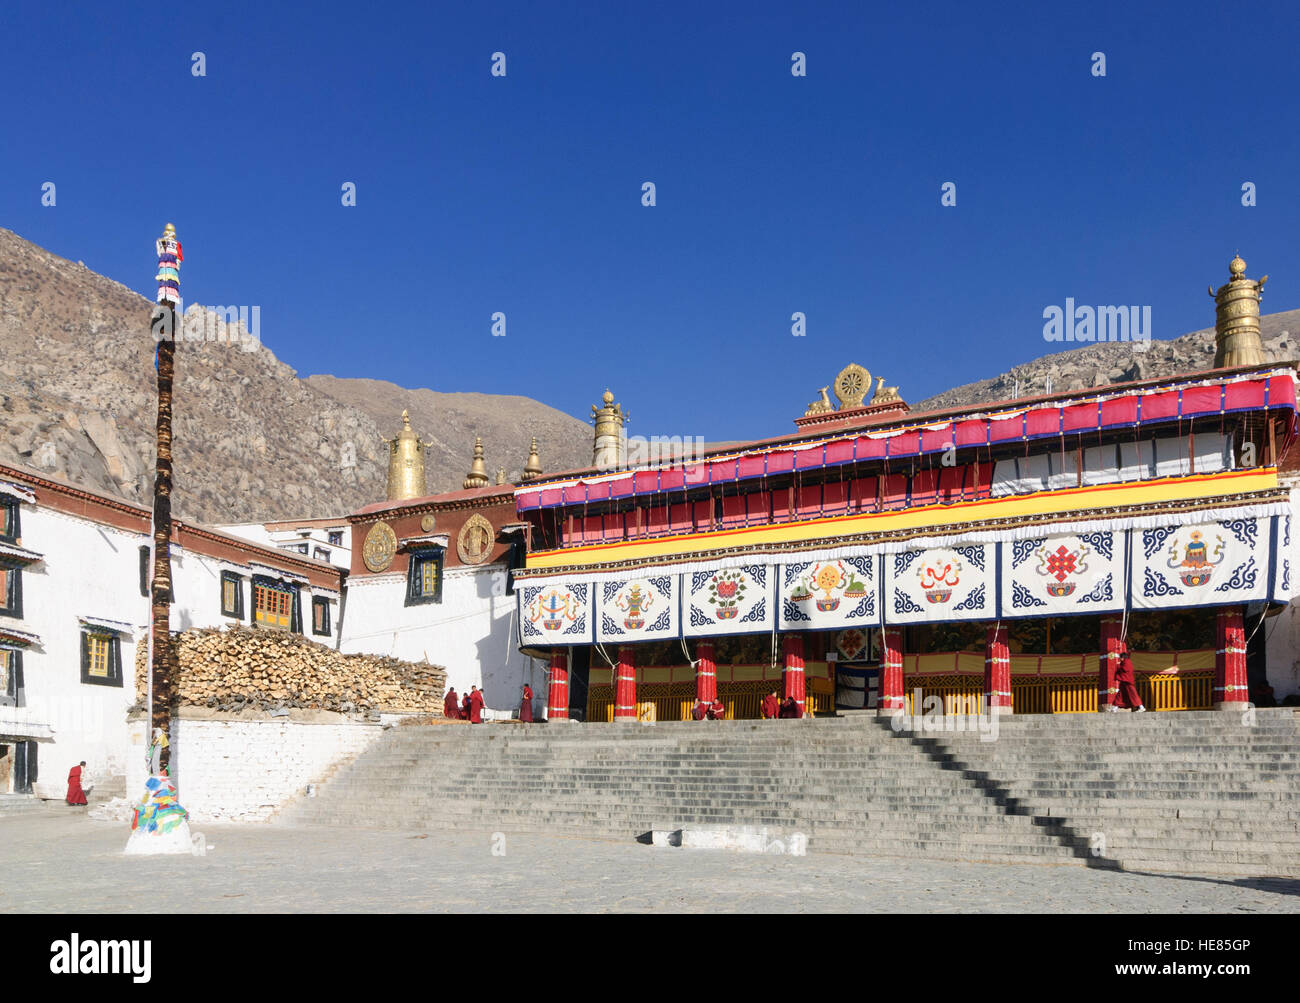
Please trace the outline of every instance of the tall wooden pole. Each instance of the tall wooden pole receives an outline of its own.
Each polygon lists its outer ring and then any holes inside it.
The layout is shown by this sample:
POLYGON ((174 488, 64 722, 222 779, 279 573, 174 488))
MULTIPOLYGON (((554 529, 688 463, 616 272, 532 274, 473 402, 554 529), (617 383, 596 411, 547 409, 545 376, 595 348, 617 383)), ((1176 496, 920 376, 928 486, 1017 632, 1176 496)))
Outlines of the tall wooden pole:
MULTIPOLYGON (((179 300, 179 271, 182 250, 171 223, 156 244, 158 252, 158 304, 153 320, 157 351, 156 359, 158 404, 156 430, 156 460, 153 502, 153 573, 151 593, 151 692, 149 744, 159 728, 164 737, 169 734, 172 697, 172 678, 175 660, 170 633, 170 609, 172 594, 170 559, 172 473, 172 413, 176 319, 175 307, 179 300)), ((159 757, 159 773, 169 773, 170 745, 164 740, 159 757)))

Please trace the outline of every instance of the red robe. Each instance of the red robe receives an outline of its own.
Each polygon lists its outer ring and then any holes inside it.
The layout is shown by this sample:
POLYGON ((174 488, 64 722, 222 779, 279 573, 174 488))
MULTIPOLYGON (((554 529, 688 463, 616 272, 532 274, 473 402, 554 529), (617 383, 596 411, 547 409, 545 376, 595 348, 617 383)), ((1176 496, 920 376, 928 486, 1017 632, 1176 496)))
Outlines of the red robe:
POLYGON ((444 702, 444 715, 447 719, 456 720, 461 717, 458 699, 454 689, 448 692, 444 702))
POLYGON ((725 720, 725 706, 718 700, 716 699, 710 706, 708 711, 708 715, 711 720, 725 720))
POLYGON ((798 718, 799 714, 797 704, 792 697, 787 697, 781 703, 779 713, 779 718, 798 718))
POLYGON ((523 697, 520 709, 520 721, 526 723, 531 723, 533 720, 533 702, 534 696, 530 686, 525 685, 523 692, 523 697))
POLYGON ((764 719, 772 719, 777 717, 779 713, 780 707, 777 697, 770 695, 764 697, 761 707, 762 715, 764 719))
POLYGON ((66 803, 74 805, 87 805, 87 799, 81 787, 81 780, 82 766, 76 765, 70 771, 68 777, 68 786, 66 796, 66 803))
POLYGON ((1135 683, 1135 679, 1131 659, 1126 656, 1121 658, 1115 674, 1115 678, 1118 690, 1117 706, 1131 710, 1143 705, 1135 683))
POLYGON ((473 690, 469 697, 470 708, 469 713, 471 723, 482 723, 481 713, 484 705, 484 702, 481 691, 473 690))
POLYGON ((697 701, 693 711, 693 718, 697 721, 704 720, 707 714, 708 707, 709 705, 701 701, 697 701))
POLYGON ((468 720, 470 717, 471 700, 469 694, 466 694, 463 699, 460 715, 461 719, 468 720))

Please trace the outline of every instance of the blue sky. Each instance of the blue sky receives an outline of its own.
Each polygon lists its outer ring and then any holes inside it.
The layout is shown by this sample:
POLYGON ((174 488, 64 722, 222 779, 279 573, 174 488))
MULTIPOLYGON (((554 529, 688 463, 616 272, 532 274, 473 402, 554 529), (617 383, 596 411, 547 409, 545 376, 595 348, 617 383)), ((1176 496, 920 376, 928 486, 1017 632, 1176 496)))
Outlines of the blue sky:
POLYGON ((1064 303, 1151 305, 1156 338, 1213 324, 1206 284, 1225 281, 1227 260, 1239 248, 1253 275, 1270 272, 1266 312, 1300 307, 1297 20, 1293 4, 1160 4, 432 3, 342 4, 298 4, 66 5, 9 7, 0 48, 0 225, 153 297, 153 238, 174 220, 187 253, 181 284, 188 303, 260 305, 263 341, 298 372, 371 377, 439 390, 526 394, 583 418, 608 384, 634 416, 628 432, 733 439, 780 434, 847 361, 858 361, 914 401, 1044 354, 1043 308, 1064 303), (807 77, 790 75, 792 52, 806 53, 807 77), (957 183, 957 206, 940 206, 943 182, 957 183), (507 337, 491 337, 491 314, 506 313, 507 337), (44 181, 57 183, 57 206, 39 204, 44 181), (641 206, 642 182, 656 183, 657 206, 641 206), (1257 206, 1241 206, 1242 182, 1257 185, 1257 206), (341 206, 343 182, 357 184, 357 206, 341 206), (807 315, 807 336, 790 335, 793 312, 807 315), (1092 52, 1106 53, 1106 77, 1091 75, 1092 52), (506 53, 506 77, 489 73, 494 51, 506 53), (192 76, 192 52, 206 54, 206 77, 192 76))

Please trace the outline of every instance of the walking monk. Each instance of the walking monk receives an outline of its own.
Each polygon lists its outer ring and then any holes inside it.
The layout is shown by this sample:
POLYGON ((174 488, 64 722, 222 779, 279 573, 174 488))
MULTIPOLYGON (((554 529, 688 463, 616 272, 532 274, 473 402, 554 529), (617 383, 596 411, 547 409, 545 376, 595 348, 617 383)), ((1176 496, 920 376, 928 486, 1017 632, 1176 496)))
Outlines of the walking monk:
POLYGON ((66 796, 66 803, 72 805, 87 805, 87 799, 81 787, 81 778, 83 769, 86 765, 84 760, 78 765, 73 767, 70 771, 68 777, 68 784, 66 796))
POLYGON ((476 685, 472 687, 469 697, 469 716, 471 724, 478 723, 482 723, 482 712, 484 705, 483 695, 476 685))
POLYGON ((453 686, 448 692, 444 701, 444 717, 451 720, 457 720, 461 718, 459 698, 453 686))
POLYGON ((1115 678, 1118 689, 1118 702, 1110 704, 1110 709, 1113 713, 1119 710, 1121 704, 1127 709, 1133 712, 1145 712, 1145 708, 1135 685, 1135 678, 1132 660, 1127 651, 1122 657, 1115 673, 1115 678))
POLYGON ((761 706, 761 711, 763 719, 776 719, 779 713, 780 705, 775 689, 768 695, 764 697, 761 706))
POLYGON ((519 720, 524 723, 533 723, 533 702, 534 696, 530 685, 525 684, 523 688, 523 694, 519 720))

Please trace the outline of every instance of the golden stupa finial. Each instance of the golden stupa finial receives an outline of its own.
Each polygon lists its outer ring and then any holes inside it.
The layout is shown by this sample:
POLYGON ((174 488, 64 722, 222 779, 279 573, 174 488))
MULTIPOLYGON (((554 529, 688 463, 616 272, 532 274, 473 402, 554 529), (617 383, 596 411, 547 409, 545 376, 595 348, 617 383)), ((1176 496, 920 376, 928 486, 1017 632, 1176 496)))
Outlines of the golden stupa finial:
POLYGON ((1216 291, 1211 286, 1209 291, 1216 301, 1215 368, 1230 368, 1265 364, 1266 360, 1260 336, 1259 305, 1267 275, 1257 282, 1245 277, 1246 263, 1237 251, 1229 264, 1230 280, 1216 291))
POLYGON ((424 452, 429 443, 422 442, 410 426, 409 413, 404 409, 402 413, 403 427, 394 439, 383 439, 389 450, 389 462, 387 492, 388 501, 396 501, 427 496, 424 452))
POLYGON ((529 455, 521 479, 525 483, 533 481, 543 473, 539 455, 537 439, 534 435, 531 439, 529 455))
POLYGON ((485 463, 483 447, 481 437, 476 437, 474 448, 473 461, 470 471, 463 481, 463 488, 467 489, 484 487, 490 483, 485 463))
POLYGON ((164 236, 174 237, 176 233, 176 229, 174 224, 169 222, 164 226, 164 236))
POLYGON ((623 428, 630 417, 615 401, 611 390, 607 388, 603 395, 601 407, 592 406, 593 421, 595 428, 593 444, 593 466, 604 470, 615 469, 621 466, 625 453, 623 428))

